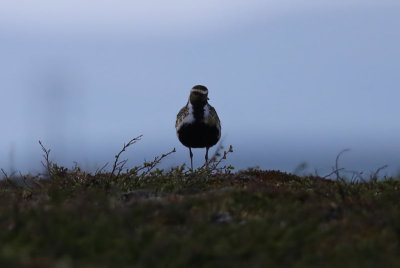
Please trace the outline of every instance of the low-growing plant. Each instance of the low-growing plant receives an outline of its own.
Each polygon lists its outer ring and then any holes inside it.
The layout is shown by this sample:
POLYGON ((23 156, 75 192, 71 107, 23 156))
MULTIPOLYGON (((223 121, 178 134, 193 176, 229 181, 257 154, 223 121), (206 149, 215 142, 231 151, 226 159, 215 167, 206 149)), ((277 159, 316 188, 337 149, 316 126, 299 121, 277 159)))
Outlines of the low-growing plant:
POLYGON ((114 161, 111 171, 106 170, 108 162, 92 174, 84 171, 76 164, 71 170, 58 164, 53 162, 50 155, 51 149, 47 149, 41 141, 39 141, 43 154, 43 159, 42 164, 45 170, 44 177, 51 180, 58 180, 58 186, 63 188, 68 187, 75 187, 81 185, 91 186, 96 185, 106 189, 117 187, 128 191, 134 189, 142 188, 152 184, 153 179, 162 177, 165 181, 163 188, 172 190, 187 189, 195 184, 208 180, 210 176, 231 174, 235 167, 227 164, 223 165, 227 158, 228 154, 233 153, 233 147, 229 146, 228 150, 224 150, 223 146, 219 144, 215 152, 207 164, 201 166, 194 170, 189 169, 185 164, 173 167, 167 170, 163 168, 159 168, 159 165, 163 159, 176 152, 175 148, 168 152, 154 157, 153 161, 145 161, 140 165, 136 165, 132 167, 128 167, 128 159, 121 160, 124 152, 130 147, 141 140, 143 136, 140 135, 123 144, 122 148, 114 157, 114 161))
MULTIPOLYGON (((77 163, 71 168, 65 168, 52 161, 50 151, 40 142, 43 154, 44 174, 12 176, 2 170, 4 178, 0 184, 0 267, 55 267, 59 266, 86 267, 149 267, 160 266, 183 267, 267 267, 341 267, 396 267, 400 265, 399 247, 400 221, 400 180, 396 178, 361 180, 348 180, 346 170, 340 168, 338 156, 330 179, 312 175, 296 175, 274 170, 262 170, 258 167, 235 172, 226 160, 233 151, 231 146, 226 150, 220 145, 208 164, 191 171, 185 164, 166 169, 159 168, 161 161, 173 153, 175 149, 136 166, 123 159, 124 152, 142 137, 140 136, 124 144, 122 148, 113 158, 113 166, 108 169, 106 164, 93 173, 82 170, 77 163)), ((383 167, 372 174, 375 179, 383 167)))

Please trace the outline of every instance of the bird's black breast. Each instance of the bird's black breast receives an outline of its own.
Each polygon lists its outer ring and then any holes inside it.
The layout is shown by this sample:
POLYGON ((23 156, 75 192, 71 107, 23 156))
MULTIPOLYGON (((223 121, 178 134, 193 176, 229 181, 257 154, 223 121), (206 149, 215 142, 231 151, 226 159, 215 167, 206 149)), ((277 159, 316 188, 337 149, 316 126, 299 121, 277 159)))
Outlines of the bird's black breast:
POLYGON ((195 119, 195 121, 200 122, 204 119, 204 106, 197 106, 193 105, 193 115, 195 119))
POLYGON ((183 124, 181 128, 179 129, 178 133, 178 137, 180 141, 184 146, 188 147, 197 148, 212 147, 218 142, 219 138, 219 131, 217 127, 204 124, 205 123, 200 123, 194 122, 196 123, 183 124))

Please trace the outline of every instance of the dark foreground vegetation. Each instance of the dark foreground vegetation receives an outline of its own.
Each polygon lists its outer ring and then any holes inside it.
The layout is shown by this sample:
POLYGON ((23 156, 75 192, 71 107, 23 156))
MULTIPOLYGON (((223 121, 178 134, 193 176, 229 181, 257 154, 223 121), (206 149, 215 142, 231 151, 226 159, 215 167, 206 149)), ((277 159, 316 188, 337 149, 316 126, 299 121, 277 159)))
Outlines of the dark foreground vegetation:
MULTIPOLYGON (((48 178, 21 176, 18 181, 6 178, 0 182, 0 267, 7 267, 174 267, 345 267, 400 267, 400 180, 394 179, 360 181, 332 180, 315 177, 301 177, 276 171, 264 171, 253 169, 233 173, 230 166, 218 167, 229 151, 224 153, 219 160, 215 157, 209 168, 203 167, 191 173, 184 165, 168 171, 158 170, 154 161, 123 171, 117 155, 112 171, 89 174, 76 167, 70 170, 58 166, 49 160, 48 151, 44 148, 48 178)), ((154 159, 158 161, 168 154, 154 159)))

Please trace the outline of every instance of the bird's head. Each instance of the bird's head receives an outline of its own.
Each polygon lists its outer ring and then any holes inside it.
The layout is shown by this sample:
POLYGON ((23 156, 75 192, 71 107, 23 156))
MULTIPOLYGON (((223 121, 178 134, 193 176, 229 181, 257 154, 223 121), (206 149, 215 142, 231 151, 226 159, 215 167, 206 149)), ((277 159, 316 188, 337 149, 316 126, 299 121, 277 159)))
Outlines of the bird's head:
POLYGON ((190 93, 189 100, 192 105, 204 105, 207 103, 208 97, 208 90, 205 86, 199 85, 197 85, 192 88, 190 93))

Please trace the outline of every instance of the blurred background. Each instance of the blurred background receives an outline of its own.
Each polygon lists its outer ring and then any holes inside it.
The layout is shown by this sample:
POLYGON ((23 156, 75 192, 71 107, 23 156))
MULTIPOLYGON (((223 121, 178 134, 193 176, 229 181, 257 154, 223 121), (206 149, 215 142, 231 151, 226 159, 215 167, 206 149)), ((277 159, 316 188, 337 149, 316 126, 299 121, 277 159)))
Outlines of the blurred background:
MULTIPOLYGON (((92 171, 111 161, 125 142, 141 134, 144 138, 125 153, 129 167, 176 148, 177 152, 164 161, 162 166, 167 167, 189 162, 189 151, 177 140, 174 127, 177 112, 185 105, 192 85, 203 84, 209 88, 210 104, 215 107, 222 121, 222 141, 225 146, 233 145, 234 151, 227 160, 238 169, 258 166, 263 169, 277 169, 292 172, 302 163, 307 163, 307 172, 330 173, 338 152, 347 148, 352 149, 341 157, 340 166, 350 170, 370 172, 384 165, 389 165, 382 174, 396 175, 400 169, 400 104, 400 1, 344 0, 280 0, 162 1, 86 0, 54 1, 47 0, 27 1, 3 0, 0 9, 0 167, 7 171, 36 172, 41 170, 42 155, 38 140, 51 150, 51 159, 70 168, 75 161, 86 170, 92 171)), ((203 164, 205 150, 194 151, 195 165, 203 164)))

